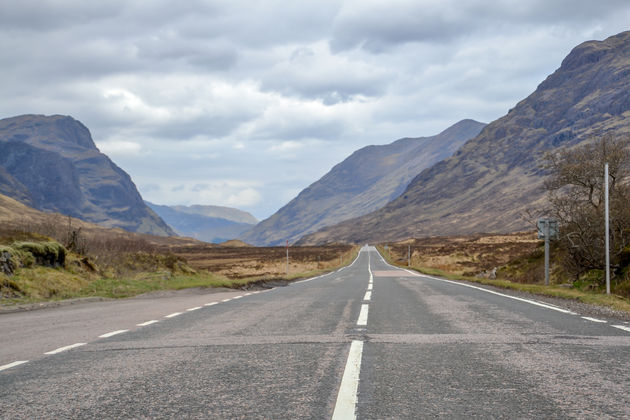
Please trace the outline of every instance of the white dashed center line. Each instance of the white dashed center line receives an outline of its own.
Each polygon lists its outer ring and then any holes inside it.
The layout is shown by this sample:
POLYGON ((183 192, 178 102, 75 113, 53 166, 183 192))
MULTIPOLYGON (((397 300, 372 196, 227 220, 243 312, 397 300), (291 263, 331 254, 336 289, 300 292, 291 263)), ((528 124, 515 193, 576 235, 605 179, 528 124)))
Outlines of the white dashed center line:
POLYGON ((106 338, 111 337, 115 335, 121 334, 126 332, 130 330, 116 330, 118 331, 113 331, 99 336, 99 338, 106 338))
POLYGON ((181 315, 181 313, 180 312, 176 312, 165 316, 165 318, 171 318, 181 315))
POLYGON ((222 300, 222 302, 227 302, 231 300, 231 298, 226 299, 222 300))
POLYGON ((366 326, 367 324, 368 312, 369 308, 369 304, 362 304, 359 316, 357 323, 358 326, 366 326))
POLYGON ((0 366, 0 371, 2 371, 28 362, 29 361, 17 361, 4 365, 0 366))
POLYGON ((200 309, 202 308, 200 307, 195 307, 193 308, 187 309, 188 312, 193 311, 200 309))
POLYGON ((151 320, 146 322, 138 324, 136 325, 138 326, 146 326, 159 322, 158 320, 151 320))
POLYGON ((357 394, 359 382, 359 378, 363 347, 363 341, 352 341, 340 388, 332 417, 333 420, 339 420, 356 419, 356 414, 357 394))
POLYGON ((363 299, 365 301, 369 301, 371 300, 371 296, 372 292, 370 291, 366 291, 365 295, 363 299))
POLYGON ((59 353, 64 351, 69 350, 73 348, 79 347, 88 344, 86 343, 76 343, 74 344, 62 347, 59 348, 48 352, 46 352, 43 354, 50 355, 51 355, 59 353))
POLYGON ((204 306, 212 306, 218 304, 218 302, 212 302, 204 304, 204 306))

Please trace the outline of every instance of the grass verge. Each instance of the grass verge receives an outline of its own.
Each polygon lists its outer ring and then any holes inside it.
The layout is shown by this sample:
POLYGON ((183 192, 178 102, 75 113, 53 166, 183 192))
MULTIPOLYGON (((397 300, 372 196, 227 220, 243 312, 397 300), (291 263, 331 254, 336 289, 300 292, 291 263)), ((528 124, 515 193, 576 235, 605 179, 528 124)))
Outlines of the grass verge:
POLYGON ((424 274, 452 280, 459 280, 486 285, 544 296, 578 301, 583 303, 611 308, 615 310, 622 311, 630 314, 630 301, 623 297, 614 294, 608 295, 595 292, 590 292, 562 286, 554 285, 547 286, 538 284, 531 284, 517 283, 501 279, 491 279, 472 277, 449 273, 439 269, 414 266, 409 267, 397 263, 380 247, 378 247, 380 252, 389 264, 404 268, 408 268, 424 274))

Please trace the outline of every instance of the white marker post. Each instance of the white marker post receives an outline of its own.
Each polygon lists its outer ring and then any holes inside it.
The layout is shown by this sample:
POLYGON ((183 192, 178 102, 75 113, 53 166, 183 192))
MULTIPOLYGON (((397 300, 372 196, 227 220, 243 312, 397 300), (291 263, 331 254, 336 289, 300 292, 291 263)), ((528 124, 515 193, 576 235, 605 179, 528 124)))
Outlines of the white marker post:
POLYGON ((557 238, 558 234, 558 221, 551 219, 542 218, 537 221, 538 233, 538 239, 544 239, 544 244, 545 254, 544 259, 545 281, 545 285, 549 285, 549 278, 550 274, 549 263, 549 241, 553 238, 557 238))

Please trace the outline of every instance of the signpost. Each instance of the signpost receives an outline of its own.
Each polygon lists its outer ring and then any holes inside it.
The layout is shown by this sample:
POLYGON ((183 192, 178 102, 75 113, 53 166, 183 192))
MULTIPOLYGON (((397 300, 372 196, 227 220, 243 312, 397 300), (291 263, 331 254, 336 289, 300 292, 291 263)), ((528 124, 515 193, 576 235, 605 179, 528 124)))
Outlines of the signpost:
POLYGON ((545 239, 545 285, 549 285, 549 243, 550 239, 554 239, 558 237, 558 224, 557 220, 551 219, 542 218, 537 221, 538 235, 538 239, 545 239))
POLYGON ((610 239, 609 228, 609 168, 608 163, 605 163, 605 170, 604 175, 605 183, 605 261, 606 293, 610 295, 610 248, 609 241, 610 239))

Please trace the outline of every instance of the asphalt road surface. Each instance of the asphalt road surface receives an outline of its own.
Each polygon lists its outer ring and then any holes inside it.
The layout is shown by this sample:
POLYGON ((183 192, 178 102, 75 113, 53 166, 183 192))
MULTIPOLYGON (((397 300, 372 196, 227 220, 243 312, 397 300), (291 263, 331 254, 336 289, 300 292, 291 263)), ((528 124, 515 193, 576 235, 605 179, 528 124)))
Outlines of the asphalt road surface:
POLYGON ((630 325, 619 320, 590 318, 553 305, 520 298, 466 284, 421 276, 387 265, 373 247, 365 247, 352 265, 335 273, 267 291, 196 294, 84 304, 35 311, 0 315, 0 418, 219 418, 314 419, 452 418, 630 418, 630 325))

